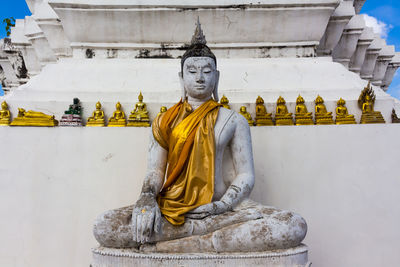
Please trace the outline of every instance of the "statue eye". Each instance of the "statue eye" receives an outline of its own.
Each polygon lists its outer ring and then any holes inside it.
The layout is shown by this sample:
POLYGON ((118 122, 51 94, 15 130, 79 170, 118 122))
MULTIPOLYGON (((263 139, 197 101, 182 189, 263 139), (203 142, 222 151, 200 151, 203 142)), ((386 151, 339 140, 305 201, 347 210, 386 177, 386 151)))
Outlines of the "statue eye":
POLYGON ((196 73, 196 69, 192 68, 191 67, 188 71, 191 73, 196 73))
POLYGON ((206 68, 202 71, 205 73, 210 73, 211 71, 211 69, 210 68, 206 68))

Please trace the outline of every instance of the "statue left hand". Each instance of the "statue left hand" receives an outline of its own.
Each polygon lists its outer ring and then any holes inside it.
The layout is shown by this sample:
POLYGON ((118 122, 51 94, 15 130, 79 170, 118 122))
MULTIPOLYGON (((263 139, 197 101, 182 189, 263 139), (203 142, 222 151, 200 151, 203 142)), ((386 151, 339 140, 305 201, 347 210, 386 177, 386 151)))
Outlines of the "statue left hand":
POLYGON ((186 219, 187 218, 196 219, 202 219, 211 215, 215 215, 223 213, 231 209, 227 204, 221 201, 216 201, 198 207, 197 209, 192 210, 185 214, 186 219))

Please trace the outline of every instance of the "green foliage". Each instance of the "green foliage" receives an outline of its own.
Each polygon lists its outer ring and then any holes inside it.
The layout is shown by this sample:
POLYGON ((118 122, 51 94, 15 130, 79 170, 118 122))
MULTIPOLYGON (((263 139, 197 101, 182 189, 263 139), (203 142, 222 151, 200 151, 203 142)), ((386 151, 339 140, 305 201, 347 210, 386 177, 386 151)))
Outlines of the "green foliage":
POLYGON ((6 24, 5 30, 6 29, 7 36, 10 36, 11 32, 11 27, 14 27, 15 25, 15 18, 12 17, 8 18, 7 18, 3 20, 3 24, 6 24))

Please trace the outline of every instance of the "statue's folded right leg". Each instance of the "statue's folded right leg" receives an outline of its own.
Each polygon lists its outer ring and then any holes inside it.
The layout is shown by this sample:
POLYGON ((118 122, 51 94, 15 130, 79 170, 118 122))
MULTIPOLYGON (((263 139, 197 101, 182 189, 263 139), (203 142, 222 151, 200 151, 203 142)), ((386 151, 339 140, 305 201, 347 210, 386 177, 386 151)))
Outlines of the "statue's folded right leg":
POLYGON ((295 247, 300 245, 305 236, 307 231, 307 227, 306 223, 302 217, 295 213, 261 205, 251 201, 247 201, 232 212, 227 212, 223 214, 208 217, 202 220, 187 220, 186 224, 192 223, 194 229, 192 235, 186 237, 168 241, 161 241, 151 245, 145 245, 140 249, 146 252, 173 253, 190 253, 207 252, 212 253, 235 252, 244 252, 267 251, 277 249, 286 249, 295 247))

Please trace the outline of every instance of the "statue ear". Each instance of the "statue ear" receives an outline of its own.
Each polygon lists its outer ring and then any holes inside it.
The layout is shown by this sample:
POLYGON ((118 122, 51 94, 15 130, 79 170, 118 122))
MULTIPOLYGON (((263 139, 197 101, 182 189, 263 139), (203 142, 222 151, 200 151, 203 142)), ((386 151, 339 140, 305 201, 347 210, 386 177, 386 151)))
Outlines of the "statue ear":
POLYGON ((215 82, 215 84, 213 94, 214 100, 217 102, 219 102, 218 89, 219 81, 220 73, 221 72, 217 71, 215 82))
POLYGON ((178 73, 178 74, 180 82, 181 88, 181 99, 183 103, 186 99, 186 91, 184 87, 183 77, 183 73, 181 72, 178 73))

